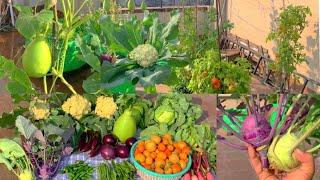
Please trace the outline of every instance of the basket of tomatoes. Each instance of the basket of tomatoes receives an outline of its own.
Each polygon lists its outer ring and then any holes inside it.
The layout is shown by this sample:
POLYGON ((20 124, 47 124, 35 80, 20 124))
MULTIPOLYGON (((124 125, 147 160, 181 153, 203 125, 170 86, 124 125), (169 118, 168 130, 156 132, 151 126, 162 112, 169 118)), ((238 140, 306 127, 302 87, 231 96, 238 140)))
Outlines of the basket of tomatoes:
POLYGON ((144 180, 160 180, 164 179, 169 180, 177 180, 181 178, 190 168, 192 163, 192 159, 190 155, 191 150, 187 143, 182 141, 174 142, 170 134, 167 134, 161 137, 154 134, 149 140, 141 140, 135 143, 131 149, 130 158, 137 170, 138 175, 144 180))

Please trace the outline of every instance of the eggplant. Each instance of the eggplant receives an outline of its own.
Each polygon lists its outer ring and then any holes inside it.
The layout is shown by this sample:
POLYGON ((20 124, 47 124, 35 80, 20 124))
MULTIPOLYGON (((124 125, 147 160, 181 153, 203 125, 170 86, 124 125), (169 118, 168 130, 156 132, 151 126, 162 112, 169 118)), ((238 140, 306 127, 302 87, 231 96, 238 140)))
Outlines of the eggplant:
POLYGON ((82 151, 82 152, 86 152, 90 150, 91 149, 94 138, 94 134, 93 133, 89 133, 88 138, 88 140, 82 151))
POLYGON ((87 137, 88 134, 85 132, 81 134, 80 139, 78 145, 78 147, 79 151, 83 151, 84 148, 87 142, 86 143, 87 137))
POLYGON ((99 143, 90 151, 89 156, 92 157, 93 157, 97 156, 100 151, 101 144, 99 143))

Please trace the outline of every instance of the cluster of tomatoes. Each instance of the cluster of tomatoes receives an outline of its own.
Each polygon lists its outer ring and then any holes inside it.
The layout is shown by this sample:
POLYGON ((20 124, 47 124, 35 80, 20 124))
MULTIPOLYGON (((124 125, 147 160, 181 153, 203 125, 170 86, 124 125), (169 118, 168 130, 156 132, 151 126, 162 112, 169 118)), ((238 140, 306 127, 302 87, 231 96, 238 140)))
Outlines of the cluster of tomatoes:
POLYGON ((135 159, 145 168, 160 174, 173 174, 178 173, 183 170, 187 166, 188 162, 188 158, 191 151, 190 147, 186 143, 182 141, 178 142, 173 142, 171 134, 166 134, 161 137, 156 135, 152 136, 150 140, 140 141, 137 146, 135 150, 134 155, 135 159))

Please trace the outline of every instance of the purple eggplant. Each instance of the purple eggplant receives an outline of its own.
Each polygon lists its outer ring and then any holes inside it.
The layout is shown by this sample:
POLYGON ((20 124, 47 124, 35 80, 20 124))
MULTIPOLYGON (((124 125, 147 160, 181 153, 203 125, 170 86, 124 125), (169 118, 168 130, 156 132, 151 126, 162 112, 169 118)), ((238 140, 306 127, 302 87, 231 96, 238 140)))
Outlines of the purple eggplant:
POLYGON ((98 155, 100 151, 101 144, 99 143, 95 146, 96 147, 92 149, 89 154, 90 157, 94 157, 98 155))

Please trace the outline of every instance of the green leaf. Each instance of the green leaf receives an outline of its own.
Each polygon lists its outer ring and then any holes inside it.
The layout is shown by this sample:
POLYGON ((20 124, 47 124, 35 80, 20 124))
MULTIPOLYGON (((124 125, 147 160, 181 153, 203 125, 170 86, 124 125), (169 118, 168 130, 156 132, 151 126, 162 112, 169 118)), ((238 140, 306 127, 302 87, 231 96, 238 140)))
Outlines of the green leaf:
POLYGON ((188 65, 189 63, 188 61, 182 60, 178 60, 172 59, 170 60, 162 60, 157 62, 157 64, 162 65, 164 65, 170 67, 184 67, 188 65))
POLYGON ((162 30, 161 37, 163 40, 167 40, 167 41, 175 39, 178 37, 178 23, 180 16, 180 15, 179 11, 173 11, 171 17, 170 21, 167 24, 162 30))
POLYGON ((31 121, 22 116, 18 116, 16 122, 16 127, 17 127, 19 132, 27 139, 30 139, 38 129, 31 123, 31 121))
POLYGON ((101 68, 101 66, 100 61, 98 57, 94 55, 94 53, 82 38, 81 38, 79 34, 76 38, 76 44, 77 46, 80 50, 82 54, 82 56, 80 56, 80 59, 90 65, 95 71, 100 72, 101 68))
POLYGON ((28 76, 26 72, 16 66, 12 60, 9 60, 2 56, 0 56, 0 68, 2 71, 0 78, 1 77, 5 76, 9 78, 9 81, 6 88, 10 94, 14 101, 21 100, 27 100, 31 96, 30 95, 35 93, 35 91, 33 88, 32 83, 28 76))
POLYGON ((100 89, 100 81, 101 83, 100 77, 100 73, 96 72, 94 73, 87 79, 83 81, 83 85, 82 86, 85 92, 91 94, 91 93, 95 93, 99 91, 100 89))
POLYGON ((31 15, 33 12, 32 8, 28 6, 26 6, 19 4, 15 4, 14 7, 15 8, 19 11, 20 14, 24 14, 31 15))
POLYGON ((127 80, 127 78, 125 75, 126 72, 132 69, 134 69, 138 67, 138 65, 134 62, 127 60, 118 60, 118 63, 116 64, 112 64, 108 62, 104 62, 102 66, 101 73, 101 83, 105 86, 111 87, 115 87, 121 84, 127 80))
POLYGON ((12 112, 7 114, 5 112, 0 119, 0 127, 3 128, 9 128, 15 126, 15 122, 18 115, 21 115, 27 111, 29 110, 22 108, 18 108, 20 109, 17 109, 12 112))
POLYGON ((103 18, 100 23, 101 24, 101 28, 107 40, 108 45, 110 49, 114 51, 117 54, 123 57, 127 57, 129 53, 130 52, 138 45, 143 43, 142 29, 140 23, 140 21, 133 17, 130 21, 126 21, 121 25, 120 25, 116 23, 111 20, 110 16, 103 18))
POLYGON ((27 39, 32 39, 36 36, 44 33, 45 32, 47 27, 53 22, 53 18, 54 16, 52 11, 48 10, 42 10, 42 11, 34 15, 33 14, 25 13, 19 15, 17 20, 16 23, 16 27, 19 32, 27 39))

